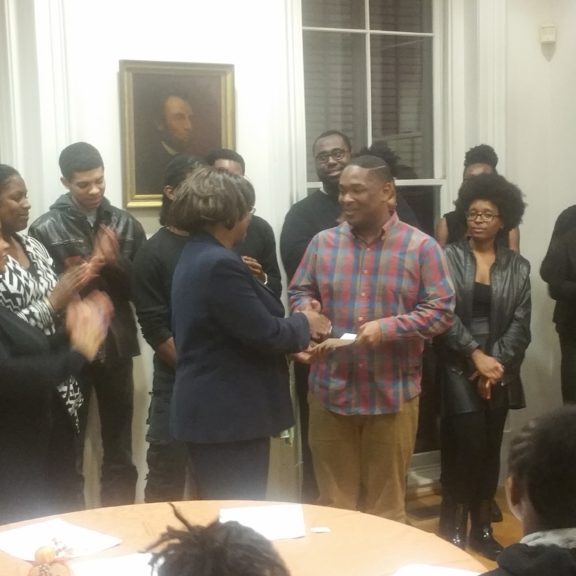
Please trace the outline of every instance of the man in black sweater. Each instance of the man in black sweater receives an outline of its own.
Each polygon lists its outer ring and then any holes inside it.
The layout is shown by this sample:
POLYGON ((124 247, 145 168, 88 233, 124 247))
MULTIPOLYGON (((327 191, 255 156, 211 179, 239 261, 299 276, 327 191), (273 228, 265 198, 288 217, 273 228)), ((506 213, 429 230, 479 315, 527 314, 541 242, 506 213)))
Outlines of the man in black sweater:
POLYGON ((182 251, 188 239, 188 233, 170 225, 169 212, 175 188, 198 166, 198 161, 191 156, 181 155, 175 157, 169 164, 165 172, 162 206, 159 219, 162 226, 138 251, 133 266, 133 295, 135 307, 144 338, 154 351, 154 370, 146 440, 149 444, 147 452, 148 474, 145 489, 145 502, 179 501, 183 499, 186 480, 187 454, 185 446, 172 438, 169 429, 170 406, 175 376, 176 352, 171 325, 171 297, 172 277, 182 251))
MULTIPOLYGON (((316 190, 292 206, 286 215, 280 238, 280 250, 282 260, 289 283, 293 276, 309 243, 317 233, 337 225, 341 210, 338 200, 340 174, 351 158, 351 143, 347 136, 340 132, 334 130, 322 133, 314 142, 313 149, 318 177, 322 184, 322 189, 316 190)), ((307 400, 309 366, 295 362, 294 366, 295 382, 298 400, 302 456, 302 501, 307 502, 314 502, 318 495, 311 454, 308 443, 308 434, 309 412, 307 400)))
POLYGON ((556 222, 547 253, 541 265, 540 274, 543 280, 548 283, 550 296, 556 300, 553 318, 559 337, 561 352, 561 379, 562 395, 564 403, 576 403, 576 252, 574 248, 576 244, 576 204, 562 211, 556 222))

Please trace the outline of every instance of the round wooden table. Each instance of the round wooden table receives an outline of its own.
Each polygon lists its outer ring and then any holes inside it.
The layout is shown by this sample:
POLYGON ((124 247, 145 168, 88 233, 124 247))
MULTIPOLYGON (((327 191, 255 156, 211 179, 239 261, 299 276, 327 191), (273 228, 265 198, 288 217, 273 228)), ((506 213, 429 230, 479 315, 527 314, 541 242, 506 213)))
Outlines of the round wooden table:
MULTIPOLYGON (((465 552, 432 534, 398 523, 358 512, 311 505, 303 505, 306 536, 298 539, 276 541, 274 544, 286 562, 293 576, 383 576, 391 574, 406 564, 419 563, 472 570, 480 573, 486 570, 481 564, 465 552), (328 527, 330 532, 320 533, 311 532, 311 528, 328 527)), ((168 504, 160 503, 94 509, 57 516, 73 524, 122 538, 122 544, 101 553, 98 557, 109 557, 141 551, 156 540, 168 525, 181 527, 168 504)), ((190 522, 204 525, 217 518, 220 509, 225 507, 272 504, 268 502, 226 501, 189 501, 176 503, 177 507, 190 522)), ((0 576, 27 576, 31 564, 0 552, 0 576)), ((1 526, 2 531, 32 523, 38 520, 24 522, 1 526)))

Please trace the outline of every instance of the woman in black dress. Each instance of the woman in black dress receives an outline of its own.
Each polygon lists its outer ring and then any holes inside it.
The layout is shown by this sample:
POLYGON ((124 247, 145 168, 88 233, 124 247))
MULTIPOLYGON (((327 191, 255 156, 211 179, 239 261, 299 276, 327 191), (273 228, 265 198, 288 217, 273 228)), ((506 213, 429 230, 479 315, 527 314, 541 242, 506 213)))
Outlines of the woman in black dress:
POLYGON ((456 317, 454 325, 438 339, 442 401, 441 435, 442 441, 442 487, 441 534, 456 545, 465 547, 468 512, 471 519, 470 545, 486 557, 493 558, 503 549, 493 538, 490 523, 490 504, 495 494, 498 482, 500 446, 508 409, 525 406, 519 368, 530 340, 530 265, 526 259, 501 244, 498 239, 520 223, 525 207, 520 190, 497 174, 484 174, 466 180, 461 188, 455 210, 467 223, 466 238, 446 247, 446 256, 456 293, 456 317))

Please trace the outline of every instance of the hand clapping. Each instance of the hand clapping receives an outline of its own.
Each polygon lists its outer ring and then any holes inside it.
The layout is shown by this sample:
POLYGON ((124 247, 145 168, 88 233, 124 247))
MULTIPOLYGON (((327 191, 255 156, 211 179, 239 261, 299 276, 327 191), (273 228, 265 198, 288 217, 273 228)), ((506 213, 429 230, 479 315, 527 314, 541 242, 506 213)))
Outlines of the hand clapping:
POLYGON ((113 306, 108 296, 101 291, 94 291, 85 298, 73 300, 67 307, 66 324, 72 346, 89 361, 93 361, 106 336, 113 313, 113 306))
POLYGON ((114 264, 117 260, 119 252, 119 244, 117 234, 111 227, 101 225, 96 237, 95 244, 89 263, 94 274, 98 274, 101 268, 106 265, 114 264))

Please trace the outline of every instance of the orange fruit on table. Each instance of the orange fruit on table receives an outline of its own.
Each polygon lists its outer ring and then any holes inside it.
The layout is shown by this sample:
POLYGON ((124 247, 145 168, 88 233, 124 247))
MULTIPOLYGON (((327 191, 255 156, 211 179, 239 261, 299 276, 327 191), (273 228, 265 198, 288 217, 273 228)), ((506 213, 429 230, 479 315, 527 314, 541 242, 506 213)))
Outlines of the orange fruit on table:
POLYGON ((57 555, 57 551, 54 547, 48 546, 44 546, 37 549, 35 553, 35 564, 50 564, 56 559, 57 555))

